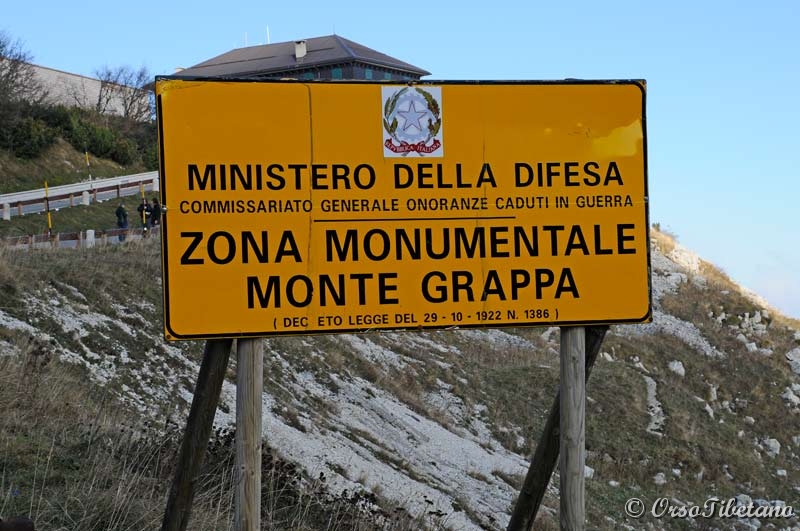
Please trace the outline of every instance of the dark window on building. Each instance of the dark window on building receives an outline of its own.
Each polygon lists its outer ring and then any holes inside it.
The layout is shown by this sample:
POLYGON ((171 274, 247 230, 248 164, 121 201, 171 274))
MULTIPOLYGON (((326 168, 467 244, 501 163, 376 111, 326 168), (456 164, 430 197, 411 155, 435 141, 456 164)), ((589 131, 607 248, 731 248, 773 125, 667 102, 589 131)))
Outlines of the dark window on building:
POLYGON ((365 68, 364 73, 364 78, 368 80, 372 80, 373 78, 373 72, 371 68, 365 68))
POLYGON ((331 72, 332 76, 332 79, 343 79, 342 68, 333 68, 331 72))
POLYGON ((386 80, 391 80, 392 78, 392 77, 391 73, 387 72, 384 72, 383 79, 386 80))

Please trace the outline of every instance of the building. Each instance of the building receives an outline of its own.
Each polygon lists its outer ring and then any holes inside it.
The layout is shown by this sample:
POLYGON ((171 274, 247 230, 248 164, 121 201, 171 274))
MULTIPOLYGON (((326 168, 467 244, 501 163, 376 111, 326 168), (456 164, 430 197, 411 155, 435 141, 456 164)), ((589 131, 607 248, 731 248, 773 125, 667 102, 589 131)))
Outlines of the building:
POLYGON ((40 82, 47 94, 47 102, 52 104, 96 110, 102 113, 130 117, 136 119, 145 120, 150 118, 148 95, 147 91, 124 86, 111 82, 32 64, 30 64, 36 80, 40 82))
POLYGON ((308 80, 325 80, 348 79, 396 81, 416 80, 431 73, 422 69, 337 35, 330 35, 303 40, 238 48, 188 68, 179 70, 177 75, 196 77, 245 77, 259 79, 292 78, 308 80))

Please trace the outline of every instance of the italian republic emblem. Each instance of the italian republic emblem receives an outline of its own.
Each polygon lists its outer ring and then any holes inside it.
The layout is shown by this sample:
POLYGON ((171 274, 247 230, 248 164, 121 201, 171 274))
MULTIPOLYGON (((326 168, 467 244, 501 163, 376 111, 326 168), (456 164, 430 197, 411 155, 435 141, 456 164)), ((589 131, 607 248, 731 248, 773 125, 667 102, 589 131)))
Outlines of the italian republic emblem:
POLYGON ((432 156, 437 157, 443 156, 441 100, 441 87, 393 86, 383 86, 382 91, 384 157, 432 156))

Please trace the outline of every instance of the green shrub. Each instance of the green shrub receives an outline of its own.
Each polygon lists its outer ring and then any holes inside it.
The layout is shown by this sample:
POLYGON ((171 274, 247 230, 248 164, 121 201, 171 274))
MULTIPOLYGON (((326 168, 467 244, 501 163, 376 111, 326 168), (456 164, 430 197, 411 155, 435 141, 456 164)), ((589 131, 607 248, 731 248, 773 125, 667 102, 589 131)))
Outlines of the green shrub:
POLYGON ((72 117, 69 109, 62 105, 33 105, 30 110, 30 116, 40 120, 63 135, 67 134, 71 128, 72 117))
POLYGON ((17 122, 13 130, 13 152, 18 157, 31 159, 37 157, 48 147, 54 143, 56 136, 56 131, 48 126, 43 121, 34 118, 26 117, 17 122))
POLYGON ((122 165, 130 165, 137 159, 137 150, 135 144, 126 138, 117 138, 114 143, 113 150, 111 154, 111 159, 122 165))
POLYGON ((92 124, 86 124, 88 134, 87 147, 90 152, 99 157, 106 158, 111 158, 115 148, 116 136, 112 131, 106 128, 92 124))

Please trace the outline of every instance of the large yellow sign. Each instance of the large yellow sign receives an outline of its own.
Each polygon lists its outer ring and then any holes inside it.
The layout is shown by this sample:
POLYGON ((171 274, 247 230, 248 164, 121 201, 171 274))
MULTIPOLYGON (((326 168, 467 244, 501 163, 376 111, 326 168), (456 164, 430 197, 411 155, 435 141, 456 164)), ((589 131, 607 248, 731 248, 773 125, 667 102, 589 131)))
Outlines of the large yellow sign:
POLYGON ((425 328, 643 322, 651 318, 644 82, 448 82, 401 84, 354 82, 233 81, 159 78, 156 83, 160 134, 163 217, 163 247, 166 336, 171 339, 262 336, 271 334, 425 328))

